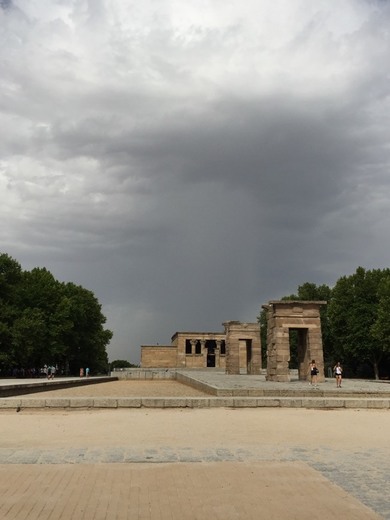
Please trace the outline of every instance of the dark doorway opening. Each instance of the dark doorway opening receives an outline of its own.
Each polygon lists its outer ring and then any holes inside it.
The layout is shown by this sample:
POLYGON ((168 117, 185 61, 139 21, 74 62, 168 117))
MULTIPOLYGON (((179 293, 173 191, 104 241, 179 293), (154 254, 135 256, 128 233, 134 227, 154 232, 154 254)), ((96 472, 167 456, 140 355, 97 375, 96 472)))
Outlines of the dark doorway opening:
POLYGON ((206 340, 205 346, 207 350, 207 367, 215 367, 216 365, 215 353, 216 345, 216 341, 214 340, 206 340))
POLYGON ((246 341, 246 362, 247 374, 250 374, 251 372, 252 358, 252 340, 248 339, 246 341))
POLYGON ((308 328, 295 328, 293 329, 289 329, 289 334, 290 354, 289 369, 298 369, 298 380, 306 380, 307 376, 309 363, 308 354, 308 328))

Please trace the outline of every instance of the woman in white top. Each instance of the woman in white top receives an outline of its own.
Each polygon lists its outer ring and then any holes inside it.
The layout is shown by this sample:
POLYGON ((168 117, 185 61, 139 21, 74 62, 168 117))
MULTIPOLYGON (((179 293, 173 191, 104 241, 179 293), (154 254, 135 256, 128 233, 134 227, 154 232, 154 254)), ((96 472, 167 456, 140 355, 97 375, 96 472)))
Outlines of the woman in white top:
POLYGON ((342 368, 340 362, 339 362, 335 365, 334 369, 334 373, 336 378, 336 382, 337 388, 341 388, 342 376, 342 368))

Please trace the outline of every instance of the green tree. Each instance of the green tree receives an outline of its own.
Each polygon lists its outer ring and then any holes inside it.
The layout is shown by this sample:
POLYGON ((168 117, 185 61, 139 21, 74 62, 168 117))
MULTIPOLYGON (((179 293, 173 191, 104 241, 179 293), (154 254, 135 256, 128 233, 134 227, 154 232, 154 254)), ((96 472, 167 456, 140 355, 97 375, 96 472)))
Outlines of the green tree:
POLYGON ((23 365, 40 366, 47 364, 56 364, 63 365, 67 351, 67 346, 64 342, 64 332, 69 329, 71 325, 64 311, 65 306, 63 284, 55 279, 53 275, 45 268, 35 268, 31 271, 23 272, 22 282, 18 292, 18 301, 19 315, 13 327, 13 335, 14 357, 20 365, 23 358, 23 365), (22 357, 20 351, 24 349, 25 353, 22 357))
POLYGON ((76 372, 78 367, 88 367, 95 372, 107 372, 109 367, 106 347, 112 337, 112 332, 104 327, 106 320, 105 316, 101 313, 101 306, 92 292, 82 287, 71 283, 67 283, 64 288, 68 303, 68 312, 67 317, 70 321, 72 325, 66 332, 64 336, 64 341, 68 348, 67 354, 68 360, 73 372, 76 372))
POLYGON ((38 367, 43 365, 42 360, 42 351, 46 341, 47 333, 45 314, 40 310, 36 308, 27 308, 15 319, 12 328, 12 349, 14 364, 24 367, 38 367))
POLYGON ((101 306, 92 292, 74 284, 60 282, 45 268, 35 268, 30 271, 23 271, 18 263, 6 254, 0 254, 0 363, 4 367, 38 367, 47 364, 57 364, 66 369, 70 366, 76 374, 80 367, 87 367, 96 372, 105 372, 109 369, 106 348, 112 336, 112 332, 104 327, 106 319, 101 311, 101 306))
MULTIPOLYGON (((339 358, 344 359, 344 363, 352 361, 356 363, 366 361, 372 365, 376 379, 379 379, 379 365, 387 350, 387 341, 382 341, 383 337, 379 327, 384 324, 386 309, 386 280, 390 275, 389 269, 381 270, 366 270, 359 266, 353 275, 340 277, 332 291, 332 298, 329 308, 329 320, 335 344, 335 349, 339 358), (380 286, 383 290, 382 302, 380 306, 380 286)), ((389 319, 390 314, 386 314, 389 319)))
POLYGON ((17 291, 22 279, 22 270, 20 264, 7 254, 0 254, 0 366, 11 367, 13 363, 12 336, 12 329, 13 323, 19 312, 16 299, 17 291))
POLYGON ((385 274, 379 284, 378 291, 378 295, 379 299, 376 318, 371 330, 372 335, 378 346, 377 351, 377 356, 378 364, 385 358, 390 356, 390 276, 385 274))

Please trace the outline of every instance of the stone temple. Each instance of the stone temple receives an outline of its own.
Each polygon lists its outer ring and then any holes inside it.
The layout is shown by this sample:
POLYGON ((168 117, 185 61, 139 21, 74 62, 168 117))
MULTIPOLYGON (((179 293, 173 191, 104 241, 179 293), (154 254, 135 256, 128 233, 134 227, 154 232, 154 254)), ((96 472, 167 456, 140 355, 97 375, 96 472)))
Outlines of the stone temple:
MULTIPOLYGON (((170 345, 141 345, 141 368, 211 369, 215 368, 224 369, 227 374, 246 374, 251 375, 260 374, 262 367, 262 349, 259 323, 248 323, 237 321, 223 322, 224 332, 177 332, 172 336, 170 345)), ((308 367, 311 360, 315 359, 319 372, 318 381, 324 380, 324 366, 320 314, 320 308, 327 302, 319 301, 298 301, 284 300, 282 301, 271 301, 262 308, 266 310, 267 320, 267 339, 266 354, 267 360, 266 379, 270 381, 289 381, 290 343, 290 330, 296 330, 298 334, 298 378, 305 381, 308 377, 308 367)))

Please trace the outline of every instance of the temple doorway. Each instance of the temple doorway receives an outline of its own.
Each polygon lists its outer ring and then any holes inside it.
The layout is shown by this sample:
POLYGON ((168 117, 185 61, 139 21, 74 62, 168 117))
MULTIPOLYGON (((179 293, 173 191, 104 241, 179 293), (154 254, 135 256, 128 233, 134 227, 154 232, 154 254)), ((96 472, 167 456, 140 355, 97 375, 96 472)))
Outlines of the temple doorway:
POLYGON ((216 355, 215 357, 216 341, 214 340, 206 340, 205 346, 207 351, 207 367, 215 367, 216 365, 216 355))

